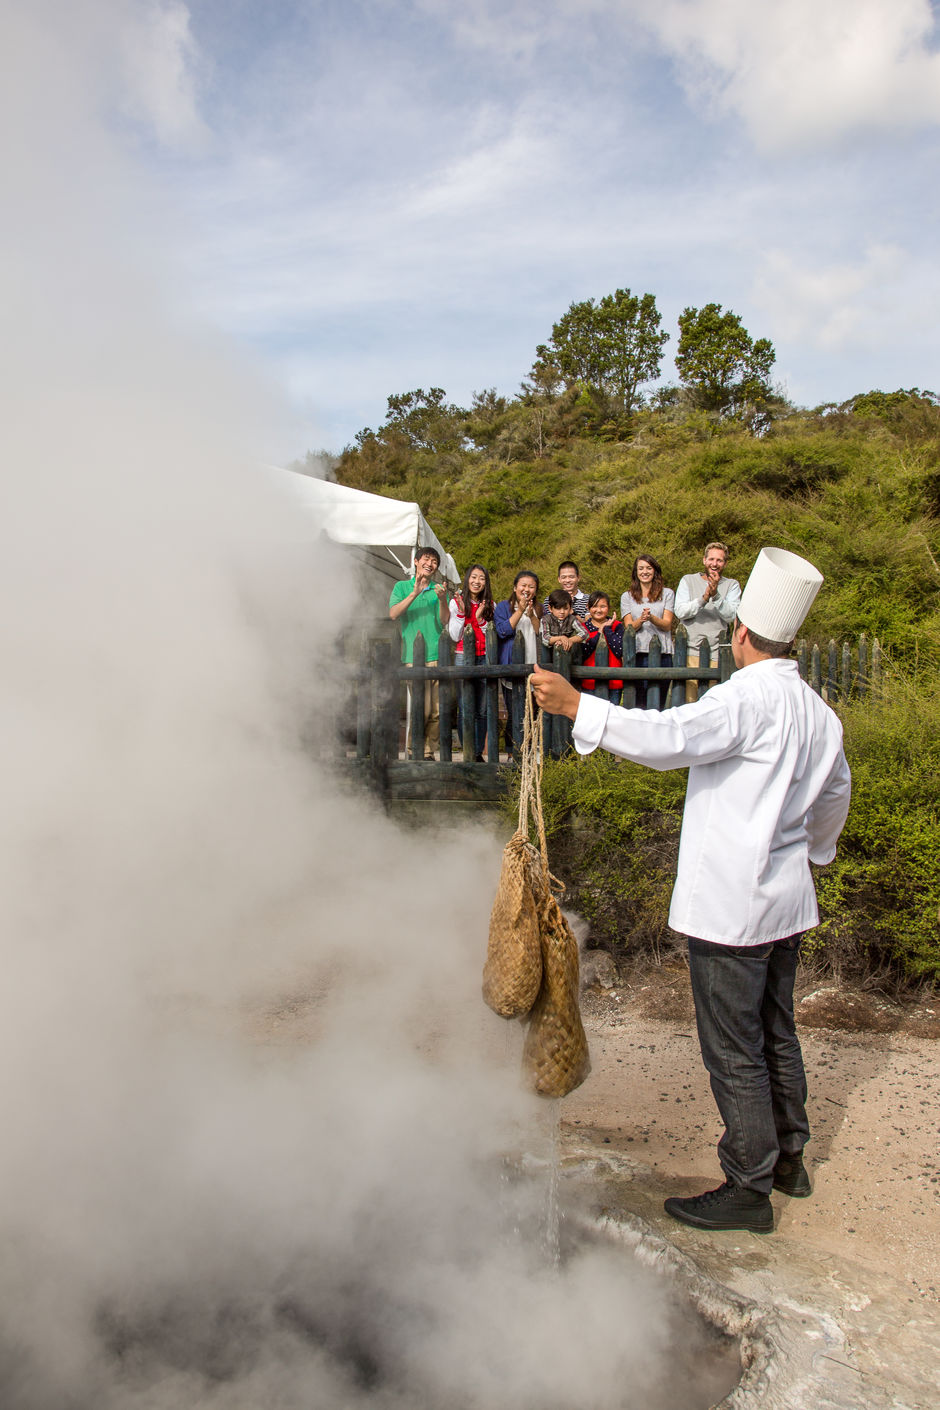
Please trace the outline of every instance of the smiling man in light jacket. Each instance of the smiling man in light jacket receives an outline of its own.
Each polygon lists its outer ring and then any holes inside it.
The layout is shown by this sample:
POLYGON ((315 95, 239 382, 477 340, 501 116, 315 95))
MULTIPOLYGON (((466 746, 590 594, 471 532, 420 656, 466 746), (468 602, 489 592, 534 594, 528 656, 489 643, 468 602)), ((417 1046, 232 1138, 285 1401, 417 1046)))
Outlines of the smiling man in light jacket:
POLYGON ((689 963, 701 1051, 725 1130, 717 1148, 726 1183, 699 1196, 666 1200, 666 1211, 684 1222, 707 1229, 773 1230, 772 1187, 796 1197, 812 1192, 801 1154, 808 1137, 805 1073, 793 1016, 793 992, 801 935, 819 921, 810 863, 830 863, 848 811, 851 784, 838 717, 800 678, 796 662, 785 657, 824 579, 809 562, 783 549, 761 549, 740 603, 731 641, 737 672, 697 702, 660 713, 623 709, 573 689, 560 675, 536 668, 531 681, 540 707, 574 720, 573 740, 580 754, 600 747, 660 770, 690 766, 670 926, 689 937, 689 963))

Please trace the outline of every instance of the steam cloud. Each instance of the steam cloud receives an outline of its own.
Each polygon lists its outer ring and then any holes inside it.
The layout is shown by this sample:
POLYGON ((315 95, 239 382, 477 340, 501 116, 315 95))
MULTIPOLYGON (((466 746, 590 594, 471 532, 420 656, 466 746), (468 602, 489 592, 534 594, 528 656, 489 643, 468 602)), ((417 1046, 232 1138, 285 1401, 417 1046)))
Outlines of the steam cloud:
MULTIPOLYGON (((477 1002, 481 949, 499 848, 485 829, 408 835, 330 781, 310 742, 335 702, 313 686, 315 657, 345 628, 343 563, 298 541, 296 525, 253 466, 277 409, 235 358, 187 323, 161 247, 173 225, 96 112, 103 85, 99 48, 116 53, 154 7, 36 5, 8 11, 5 132, 19 134, 6 168, 4 384, 2 553, 2 790, 0 808, 4 965, 0 1020, 3 1141, 0 1147, 0 1403, 8 1410, 405 1405, 617 1406, 627 1385, 646 1403, 670 1329, 664 1299, 608 1251, 585 1251, 557 1277, 511 1228, 538 1229, 539 1205, 501 1177, 503 1153, 524 1143, 533 1108, 510 1077, 516 1062, 477 1002)), ((161 130, 174 128, 161 100, 161 130)))

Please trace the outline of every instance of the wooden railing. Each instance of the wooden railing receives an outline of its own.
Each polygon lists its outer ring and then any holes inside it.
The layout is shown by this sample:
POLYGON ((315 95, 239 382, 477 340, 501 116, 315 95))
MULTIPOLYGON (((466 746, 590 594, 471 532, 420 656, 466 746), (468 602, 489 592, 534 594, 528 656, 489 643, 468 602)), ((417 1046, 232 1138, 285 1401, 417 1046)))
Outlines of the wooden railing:
MULTIPOLYGON (((447 631, 440 633, 437 662, 428 665, 423 637, 416 638, 413 665, 401 665, 398 636, 364 640, 356 680, 354 769, 368 776, 384 793, 394 797, 430 798, 491 796, 505 790, 508 756, 500 751, 500 686, 507 688, 513 740, 520 741, 523 733, 526 679, 533 668, 524 661, 524 644, 520 634, 514 641, 511 661, 499 664, 496 632, 490 624, 486 630, 486 656, 477 664, 472 630, 466 631, 464 651, 458 655, 447 631), (441 729, 439 762, 425 760, 425 726, 423 709, 411 709, 407 741, 402 740, 402 688, 421 685, 428 679, 439 683, 441 729), (482 763, 475 761, 473 730, 475 687, 482 679, 486 686, 486 757, 482 763), (455 759, 452 738, 453 709, 460 697, 465 727, 462 746, 455 759)), ((729 676, 734 666, 728 644, 719 645, 714 662, 707 642, 695 651, 690 661, 685 630, 678 631, 672 665, 662 666, 660 641, 652 642, 647 664, 637 667, 635 632, 629 627, 624 634, 623 665, 610 665, 606 641, 599 640, 593 665, 583 666, 579 648, 570 653, 538 644, 539 661, 574 682, 593 679, 595 695, 606 700, 612 697, 611 681, 623 681, 623 689, 613 691, 614 699, 632 709, 637 703, 637 685, 645 682, 647 710, 685 702, 687 682, 694 682, 700 692, 729 676)), ((571 747, 572 722, 565 717, 544 715, 544 750, 558 758, 571 747)))
POLYGON ((855 698, 862 699, 881 695, 883 680, 882 650, 877 637, 873 640, 870 651, 867 635, 862 633, 854 647, 847 641, 840 646, 830 638, 823 657, 823 649, 819 643, 809 643, 804 639, 799 641, 796 655, 800 673, 813 689, 831 704, 855 698))
MULTIPOLYGON (((500 750, 500 685, 507 686, 514 741, 522 738, 526 681, 533 668, 525 663, 522 638, 515 638, 511 662, 498 664, 498 642, 492 624, 486 630, 486 659, 477 665, 472 631, 465 633, 465 651, 458 656, 446 630, 439 635, 437 663, 427 665, 423 638, 417 637, 413 666, 400 664, 400 637, 387 626, 381 636, 365 636, 358 665, 350 671, 354 688, 344 732, 350 745, 351 723, 355 721, 355 745, 346 751, 345 764, 391 798, 485 798, 499 795, 507 787, 510 758, 500 750), (412 710, 407 740, 402 721, 407 712, 407 688, 428 680, 439 682, 441 730, 439 761, 426 761, 423 709, 412 710), (485 761, 475 762, 473 732, 475 684, 485 681, 487 738, 485 761), (451 733, 456 703, 461 696, 466 727, 462 746, 455 752, 451 733)), ((729 677, 734 667, 729 643, 721 640, 713 660, 707 643, 696 649, 690 662, 686 630, 677 628, 672 665, 662 666, 659 640, 652 642, 647 664, 637 668, 635 633, 631 627, 624 632, 623 665, 610 665, 606 642, 600 639, 592 666, 580 665, 581 652, 539 647, 539 660, 575 683, 593 678, 597 697, 611 699, 613 679, 624 683, 619 704, 636 707, 638 683, 646 683, 645 709, 657 709, 685 703, 688 682, 695 682, 699 694, 729 677)), ((882 688, 882 653, 876 638, 870 646, 864 633, 855 644, 798 642, 796 657, 800 672, 814 690, 834 705, 852 698, 877 698, 882 688)), ((544 715, 544 750, 558 758, 571 747, 571 722, 566 717, 544 715)))

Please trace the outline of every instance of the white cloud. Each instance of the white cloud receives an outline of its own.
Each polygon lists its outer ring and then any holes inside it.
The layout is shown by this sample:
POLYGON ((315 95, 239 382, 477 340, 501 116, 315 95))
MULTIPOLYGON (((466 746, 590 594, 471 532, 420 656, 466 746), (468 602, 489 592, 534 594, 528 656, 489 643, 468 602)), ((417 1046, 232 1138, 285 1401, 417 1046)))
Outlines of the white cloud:
POLYGON ((508 133, 482 142, 425 180, 423 188, 415 191, 406 204, 410 218, 457 216, 469 213, 478 214, 504 202, 512 193, 518 198, 522 188, 539 186, 556 164, 557 154, 550 136, 546 134, 541 137, 527 130, 524 123, 508 133))
POLYGON ((458 44, 488 51, 512 62, 523 58, 530 59, 539 50, 563 37, 570 43, 572 36, 572 19, 582 20, 590 13, 603 14, 611 9, 611 0, 559 0, 547 5, 536 0, 464 0, 456 5, 450 0, 415 0, 417 8, 443 24, 449 25, 458 44))
POLYGON ((190 28, 190 12, 180 0, 149 0, 144 5, 128 7, 124 25, 118 33, 125 89, 123 106, 130 115, 146 123, 160 141, 172 145, 187 143, 204 135, 204 127, 198 111, 196 89, 196 47, 190 28))
POLYGON ((737 114, 761 148, 806 147, 836 141, 859 132, 916 128, 940 122, 940 56, 931 45, 936 20, 928 0, 654 0, 633 0, 627 7, 644 20, 678 61, 681 81, 694 101, 711 111, 737 114))
MULTIPOLYGON (((891 341, 896 341, 898 323, 906 327, 910 347, 927 346, 933 329, 936 298, 935 278, 919 259, 894 244, 871 244, 859 260, 825 264, 778 248, 769 252, 755 281, 753 300, 764 310, 777 338, 828 354, 854 357, 866 348, 887 362, 891 341)), ((929 366, 923 365, 922 379, 928 379, 929 366)))

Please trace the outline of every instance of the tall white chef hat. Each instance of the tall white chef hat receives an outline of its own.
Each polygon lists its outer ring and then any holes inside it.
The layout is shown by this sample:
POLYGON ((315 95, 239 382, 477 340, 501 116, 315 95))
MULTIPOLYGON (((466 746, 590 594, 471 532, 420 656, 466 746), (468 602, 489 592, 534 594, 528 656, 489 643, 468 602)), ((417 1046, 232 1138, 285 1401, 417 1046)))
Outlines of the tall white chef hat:
POLYGON ((737 612, 738 620, 764 639, 777 643, 788 643, 792 641, 809 611, 824 579, 822 574, 805 559, 789 551, 772 546, 761 549, 744 589, 737 612))

